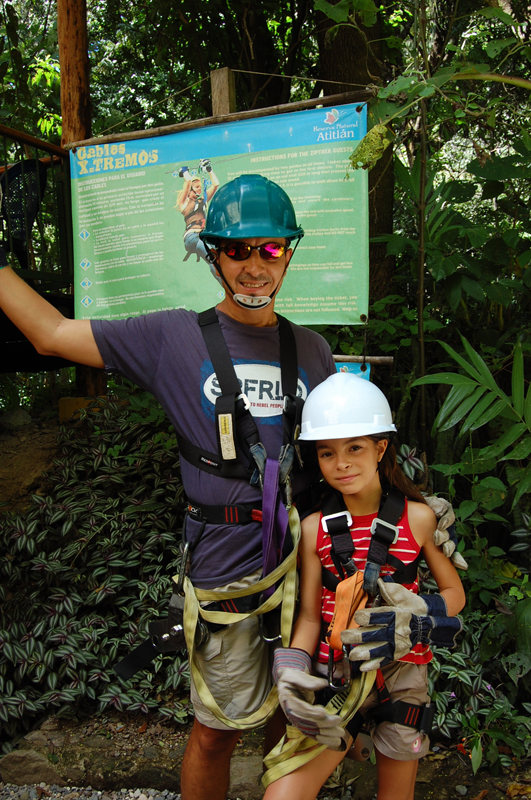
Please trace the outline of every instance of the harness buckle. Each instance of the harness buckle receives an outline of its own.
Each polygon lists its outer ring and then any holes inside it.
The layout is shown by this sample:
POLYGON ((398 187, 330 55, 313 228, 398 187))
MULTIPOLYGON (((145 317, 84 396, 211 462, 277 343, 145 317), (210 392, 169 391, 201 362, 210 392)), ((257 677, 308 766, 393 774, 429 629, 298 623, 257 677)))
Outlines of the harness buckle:
MULTIPOLYGON (((352 524, 352 515, 348 510, 344 510, 336 513, 325 516, 323 516, 321 521, 323 529, 328 534, 328 520, 341 517, 342 516, 346 516, 346 522, 349 529, 352 524)), ((372 533, 372 526, 371 531, 372 533)), ((389 526, 394 527, 395 526, 389 526)), ((398 533, 397 536, 398 539, 398 533)))
POLYGON ((377 526, 378 525, 384 526, 394 532, 394 538, 390 544, 393 545, 398 541, 399 535, 399 528, 396 526, 379 518, 375 518, 371 525, 370 531, 371 535, 374 534, 377 526))
POLYGON ((246 394, 242 393, 241 394, 237 396, 236 400, 242 400, 246 411, 250 409, 251 405, 251 404, 246 394))

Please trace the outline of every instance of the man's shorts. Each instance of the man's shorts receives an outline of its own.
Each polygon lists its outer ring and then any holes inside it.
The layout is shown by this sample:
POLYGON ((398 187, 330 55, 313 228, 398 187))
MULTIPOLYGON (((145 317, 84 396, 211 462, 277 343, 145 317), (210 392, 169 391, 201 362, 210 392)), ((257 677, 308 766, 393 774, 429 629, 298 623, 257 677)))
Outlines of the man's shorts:
MULTIPOLYGON (((370 730, 371 735, 375 748, 384 755, 399 761, 416 760, 426 755, 429 750, 429 738, 427 734, 422 734, 416 729, 392 722, 383 721, 378 724, 374 723, 370 730)), ((400 661, 396 661, 381 669, 392 702, 399 700, 419 705, 429 702, 429 696, 427 692, 427 664, 421 665, 400 661)), ((368 711, 378 706, 378 694, 375 687, 368 696, 359 711, 364 715, 368 711)))
MULTIPOLYGON (((261 638, 258 617, 254 617, 229 626, 215 633, 211 633, 207 642, 196 650, 197 660, 206 683, 219 706, 226 716, 232 719, 244 717, 258 710, 267 697, 272 685, 271 669, 268 644, 261 638)), ((224 730, 234 730, 219 720, 201 702, 192 678, 191 683, 191 698, 197 720, 210 728, 224 730)), ((260 572, 250 577, 221 588, 233 590, 252 584, 260 578, 260 572)))

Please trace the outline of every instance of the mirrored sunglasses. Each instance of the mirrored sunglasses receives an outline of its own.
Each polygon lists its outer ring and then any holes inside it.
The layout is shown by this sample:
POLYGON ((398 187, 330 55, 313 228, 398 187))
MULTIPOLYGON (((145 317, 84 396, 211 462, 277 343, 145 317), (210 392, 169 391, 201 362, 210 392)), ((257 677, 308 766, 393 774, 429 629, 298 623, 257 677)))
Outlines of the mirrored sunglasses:
POLYGON ((281 257, 286 252, 286 246, 278 243, 272 242, 257 246, 252 246, 245 242, 236 242, 222 245, 218 248, 223 251, 231 260, 240 261, 248 260, 253 250, 258 250, 261 258, 266 261, 272 261, 281 257))

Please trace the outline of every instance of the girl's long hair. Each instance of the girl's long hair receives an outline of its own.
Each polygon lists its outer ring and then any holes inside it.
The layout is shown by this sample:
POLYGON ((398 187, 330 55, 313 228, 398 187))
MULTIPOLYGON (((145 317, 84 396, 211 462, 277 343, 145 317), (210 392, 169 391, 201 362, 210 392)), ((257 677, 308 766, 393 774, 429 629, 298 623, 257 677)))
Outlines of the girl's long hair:
POLYGON ((404 496, 410 500, 426 504, 426 501, 420 491, 410 479, 404 474, 397 461, 396 450, 394 442, 394 433, 390 433, 374 434, 367 437, 376 442, 383 440, 388 440, 388 445, 384 454, 378 465, 378 469, 381 485, 384 492, 391 487, 398 489, 404 496))

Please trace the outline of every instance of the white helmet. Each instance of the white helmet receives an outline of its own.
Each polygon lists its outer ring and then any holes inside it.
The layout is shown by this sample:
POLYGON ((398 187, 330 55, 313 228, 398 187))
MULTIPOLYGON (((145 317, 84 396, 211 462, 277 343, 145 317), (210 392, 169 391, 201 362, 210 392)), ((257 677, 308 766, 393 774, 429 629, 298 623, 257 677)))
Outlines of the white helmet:
POLYGON ((355 437, 395 431, 389 404, 381 390, 364 378, 360 378, 353 374, 340 372, 329 377, 310 393, 303 407, 300 441, 322 440, 355 437))

